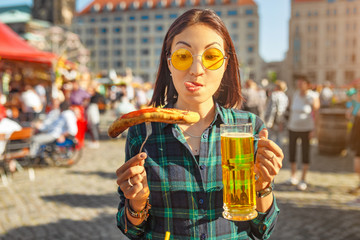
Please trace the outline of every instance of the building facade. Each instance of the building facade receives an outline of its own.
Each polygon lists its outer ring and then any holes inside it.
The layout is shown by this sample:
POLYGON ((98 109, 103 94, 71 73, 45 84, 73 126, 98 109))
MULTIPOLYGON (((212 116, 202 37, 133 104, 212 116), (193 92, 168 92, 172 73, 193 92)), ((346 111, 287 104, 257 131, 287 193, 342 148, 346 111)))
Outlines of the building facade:
POLYGON ((73 24, 73 31, 77 33, 86 46, 91 52, 91 70, 98 72, 114 69, 120 73, 125 72, 126 68, 131 68, 134 75, 140 76, 146 81, 155 81, 164 36, 172 22, 185 11, 192 8, 212 8, 223 19, 233 40, 241 66, 241 71, 244 79, 250 77, 256 80, 260 80, 262 60, 259 55, 259 19, 257 6, 253 0, 202 0, 198 1, 192 0, 145 0, 141 1, 127 0, 120 1, 116 0, 96 0, 91 3, 75 17, 73 24))
POLYGON ((72 22, 75 12, 75 0, 33 0, 33 5, 32 12, 33 18, 47 21, 52 23, 56 25, 66 26, 70 26, 72 22))
POLYGON ((292 0, 291 9, 291 17, 289 27, 289 48, 285 63, 287 66, 287 77, 291 85, 293 85, 294 75, 301 74, 308 76, 311 81, 316 84, 321 84, 328 80, 336 86, 343 86, 360 77, 360 0, 292 0))

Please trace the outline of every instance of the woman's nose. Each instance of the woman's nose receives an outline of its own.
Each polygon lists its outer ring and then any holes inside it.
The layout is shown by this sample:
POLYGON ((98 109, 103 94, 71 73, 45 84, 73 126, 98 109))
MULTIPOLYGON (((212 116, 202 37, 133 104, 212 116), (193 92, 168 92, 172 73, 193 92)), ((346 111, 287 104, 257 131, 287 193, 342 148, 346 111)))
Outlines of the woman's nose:
POLYGON ((200 75, 204 73, 205 68, 202 63, 202 55, 196 55, 194 56, 193 57, 193 62, 190 68, 190 74, 196 75, 200 75))

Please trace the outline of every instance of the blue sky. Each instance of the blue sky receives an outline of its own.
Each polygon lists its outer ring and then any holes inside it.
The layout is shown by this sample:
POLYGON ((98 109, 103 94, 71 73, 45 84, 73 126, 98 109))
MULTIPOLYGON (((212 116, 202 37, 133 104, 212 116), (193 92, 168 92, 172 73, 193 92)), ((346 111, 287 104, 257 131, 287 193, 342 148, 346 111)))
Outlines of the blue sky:
MULTIPOLYGON (((290 16, 290 0, 254 0, 258 6, 258 10, 260 18, 260 54, 263 59, 268 62, 271 61, 280 61, 284 59, 286 52, 288 48, 288 24, 290 16)), ((25 4, 31 5, 33 0, 0 0, 0 7, 12 5, 25 4)), ((93 0, 77 0, 77 10, 81 10, 88 4, 93 0)))

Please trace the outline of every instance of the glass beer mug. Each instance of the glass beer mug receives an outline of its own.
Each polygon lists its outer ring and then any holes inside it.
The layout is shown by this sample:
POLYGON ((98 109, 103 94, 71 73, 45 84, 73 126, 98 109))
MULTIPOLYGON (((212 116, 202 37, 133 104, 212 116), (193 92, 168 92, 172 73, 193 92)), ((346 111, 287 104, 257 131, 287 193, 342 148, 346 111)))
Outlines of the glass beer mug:
POLYGON ((222 170, 223 178, 223 209, 224 207, 223 216, 224 218, 235 221, 245 221, 253 219, 257 217, 256 204, 255 178, 254 167, 254 139, 252 126, 251 122, 246 124, 233 124, 235 125, 224 124, 220 125, 221 139, 222 170))

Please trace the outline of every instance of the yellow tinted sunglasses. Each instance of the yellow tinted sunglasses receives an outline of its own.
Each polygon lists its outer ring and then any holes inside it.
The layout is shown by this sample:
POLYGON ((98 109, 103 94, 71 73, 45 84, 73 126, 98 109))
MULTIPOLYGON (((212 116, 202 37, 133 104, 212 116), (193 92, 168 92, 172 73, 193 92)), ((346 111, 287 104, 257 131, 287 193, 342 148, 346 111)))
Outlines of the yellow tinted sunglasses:
POLYGON ((204 67, 210 70, 216 70, 220 68, 223 64, 225 59, 227 59, 219 49, 215 48, 209 48, 204 51, 202 55, 192 55, 190 51, 186 49, 179 49, 174 52, 168 60, 171 60, 172 65, 178 70, 187 70, 192 65, 194 57, 201 56, 201 60, 204 67))

